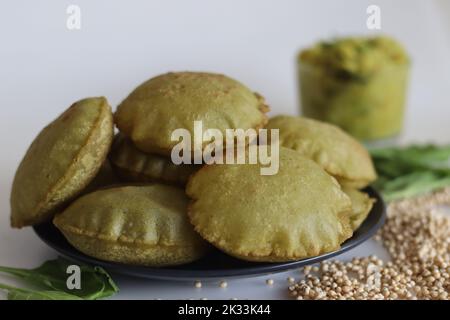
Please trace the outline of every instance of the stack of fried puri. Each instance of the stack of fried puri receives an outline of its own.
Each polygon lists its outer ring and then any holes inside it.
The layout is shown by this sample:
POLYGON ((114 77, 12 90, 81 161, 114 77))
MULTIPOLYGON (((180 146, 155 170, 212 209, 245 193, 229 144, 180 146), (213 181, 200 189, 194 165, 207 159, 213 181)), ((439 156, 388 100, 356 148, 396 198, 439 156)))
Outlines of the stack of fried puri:
POLYGON ((151 79, 136 88, 118 107, 114 117, 105 98, 88 98, 76 103, 42 131, 31 145, 17 171, 11 193, 11 225, 18 228, 51 220, 72 245, 83 253, 99 259, 129 264, 161 267, 188 263, 200 258, 213 246, 230 255, 243 260, 276 262, 296 260, 336 250, 364 220, 374 201, 360 190, 376 178, 369 155, 359 143, 335 127, 298 117, 277 117, 267 122, 267 107, 263 98, 235 80, 222 75, 208 73, 180 72, 165 74, 151 79), (170 139, 173 131, 180 128, 187 129, 194 137, 194 121, 201 121, 204 129, 219 129, 223 134, 228 129, 245 129, 275 128, 280 130, 279 173, 269 176, 261 175, 261 164, 173 164, 170 152, 177 142, 170 139), (114 136, 114 122, 120 132, 114 136))

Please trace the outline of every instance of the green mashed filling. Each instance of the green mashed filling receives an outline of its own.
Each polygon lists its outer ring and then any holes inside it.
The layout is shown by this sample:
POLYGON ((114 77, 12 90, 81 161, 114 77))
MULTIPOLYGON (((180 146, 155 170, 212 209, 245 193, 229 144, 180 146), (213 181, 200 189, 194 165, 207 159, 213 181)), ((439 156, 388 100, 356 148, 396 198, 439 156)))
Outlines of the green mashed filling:
POLYGON ((355 136, 363 140, 369 140, 388 137, 397 134, 401 130, 404 110, 406 86, 409 73, 410 60, 403 47, 393 39, 386 37, 361 38, 354 37, 338 39, 333 41, 321 42, 310 48, 302 51, 298 58, 302 109, 303 115, 336 124, 355 136))

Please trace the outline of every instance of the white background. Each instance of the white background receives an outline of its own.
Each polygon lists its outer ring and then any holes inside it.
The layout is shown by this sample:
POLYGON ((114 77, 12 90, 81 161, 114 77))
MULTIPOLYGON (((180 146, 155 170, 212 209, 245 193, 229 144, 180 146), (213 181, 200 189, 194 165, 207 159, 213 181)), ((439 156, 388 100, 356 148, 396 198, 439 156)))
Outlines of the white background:
MULTIPOLYGON (((114 107, 139 83, 157 74, 169 71, 191 70, 220 72, 234 77, 265 96, 272 108, 272 113, 298 113, 294 57, 298 50, 320 39, 343 35, 373 34, 366 27, 366 8, 370 3, 381 6, 382 32, 392 35, 404 43, 413 60, 406 126, 400 143, 419 142, 450 143, 450 0, 425 1, 421 0, 371 1, 359 0, 326 1, 272 0, 238 0, 140 1, 56 0, 31 1, 11 0, 0 3, 0 175, 0 264, 21 267, 34 267, 57 254, 40 242, 30 229, 18 231, 9 229, 9 194, 14 172, 28 145, 43 126, 54 118, 73 102, 83 97, 105 95, 114 107), (66 9, 71 3, 81 7, 81 30, 69 31, 66 27, 66 9)), ((287 298, 285 278, 289 275, 299 276, 297 272, 271 276, 276 280, 272 288, 265 285, 266 277, 242 280, 230 280, 228 289, 219 289, 217 283, 207 283, 202 290, 194 289, 192 283, 162 282, 115 276, 122 291, 117 297, 142 299, 163 298, 287 298)), ((383 250, 370 242, 343 256, 378 254, 384 256, 383 250)), ((0 281, 8 282, 9 278, 0 276, 0 281)))

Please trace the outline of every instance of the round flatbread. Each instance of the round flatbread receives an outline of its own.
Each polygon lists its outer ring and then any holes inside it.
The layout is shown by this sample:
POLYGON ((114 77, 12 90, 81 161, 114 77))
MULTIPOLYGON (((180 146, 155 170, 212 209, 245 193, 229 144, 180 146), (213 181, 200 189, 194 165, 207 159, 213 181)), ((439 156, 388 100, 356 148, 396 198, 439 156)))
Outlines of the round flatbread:
POLYGON ((190 224, 186 214, 188 199, 182 189, 170 186, 154 184, 145 186, 125 186, 99 190, 78 199, 63 212, 54 218, 54 223, 72 245, 85 254, 103 260, 135 265, 156 266, 166 266, 177 265, 191 262, 203 256, 208 246, 198 235, 190 224))
POLYGON ((85 194, 90 193, 101 188, 116 185, 120 183, 120 181, 117 176, 112 167, 110 161, 106 159, 99 170, 99 171, 95 177, 87 187, 86 187, 81 194, 85 194))
POLYGON ((350 216, 350 221, 353 231, 357 230, 367 217, 371 210, 376 200, 372 198, 366 193, 353 188, 343 187, 343 191, 348 195, 351 200, 352 204, 352 210, 350 216))
POLYGON ((167 157, 156 154, 151 154, 145 153, 136 148, 129 139, 122 134, 118 134, 115 138, 113 144, 109 157, 115 171, 122 181, 127 182, 159 182, 177 185, 183 187, 185 186, 190 175, 199 169, 202 166, 183 164, 177 165, 172 162, 170 157, 167 157))
POLYGON ((342 191, 336 180, 325 172, 320 166, 296 152, 285 148, 280 148, 280 168, 277 174, 269 176, 261 175, 259 164, 214 165, 206 165, 191 177, 187 186, 187 194, 192 200, 188 212, 191 222, 202 237, 218 248, 231 255, 244 260, 273 262, 280 261, 290 261, 318 255, 337 250, 342 242, 349 238, 352 234, 348 216, 351 208, 351 201, 342 191))
POLYGON ((84 99, 74 104, 60 116, 44 129, 40 133, 31 145, 17 170, 12 187, 11 200, 11 226, 18 228, 39 223, 49 218, 58 210, 82 191, 96 176, 106 157, 113 139, 113 124, 111 108, 104 97, 84 99))
MULTIPOLYGON (((246 130, 252 128, 256 129, 261 128, 268 122, 265 113, 269 110, 263 98, 235 80, 220 74, 193 72, 179 72, 164 74, 151 79, 139 86, 120 104, 115 114, 115 122, 120 131, 132 140, 135 146, 146 153, 157 153, 162 155, 169 156, 173 147, 180 142, 171 140, 172 133, 177 129, 186 129, 194 138, 194 121, 202 121, 203 131, 210 129, 219 129, 225 138, 227 129, 241 129, 246 130)), ((204 142, 202 148, 206 147, 209 142, 204 142)))
POLYGON ((336 126, 315 120, 309 119, 303 117, 287 116, 280 115, 270 119, 267 128, 270 129, 279 129, 280 145, 292 149, 313 160, 325 169, 328 173, 332 175, 343 185, 355 188, 363 188, 376 179, 376 173, 370 155, 363 145, 355 139, 336 126))

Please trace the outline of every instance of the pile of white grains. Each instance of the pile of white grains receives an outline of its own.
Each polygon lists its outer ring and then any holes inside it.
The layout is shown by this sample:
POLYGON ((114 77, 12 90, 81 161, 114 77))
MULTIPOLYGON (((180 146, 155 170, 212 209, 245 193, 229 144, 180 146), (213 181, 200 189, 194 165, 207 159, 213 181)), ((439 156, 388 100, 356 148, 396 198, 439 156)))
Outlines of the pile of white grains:
POLYGON ((362 258, 354 258, 351 262, 326 261, 315 267, 308 266, 303 269, 305 277, 298 282, 290 285, 289 290, 291 295, 299 300, 308 299, 338 299, 343 300, 364 299, 403 299, 407 300, 424 299, 439 299, 446 300, 450 298, 450 217, 439 211, 439 206, 450 206, 450 188, 417 198, 398 201, 390 204, 388 210, 388 217, 385 224, 375 238, 384 245, 391 255, 392 261, 386 263, 374 256, 362 258))

